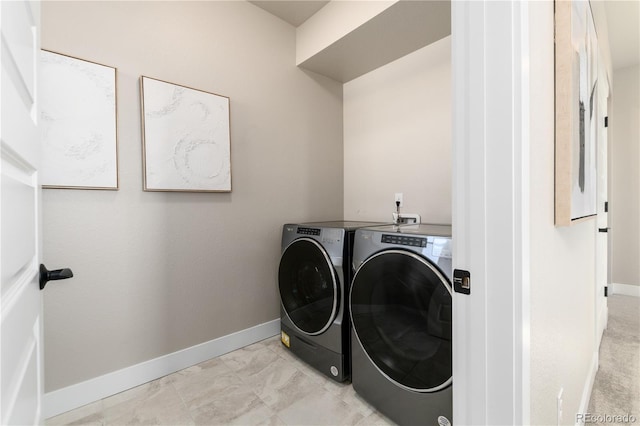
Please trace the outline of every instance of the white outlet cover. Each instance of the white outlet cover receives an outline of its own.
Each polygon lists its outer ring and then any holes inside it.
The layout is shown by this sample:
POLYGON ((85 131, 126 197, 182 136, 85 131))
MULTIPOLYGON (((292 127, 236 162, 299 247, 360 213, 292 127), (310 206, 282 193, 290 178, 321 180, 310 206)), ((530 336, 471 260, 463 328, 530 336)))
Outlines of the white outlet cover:
POLYGON ((394 202, 400 202, 400 207, 403 207, 403 193, 395 193, 394 202))

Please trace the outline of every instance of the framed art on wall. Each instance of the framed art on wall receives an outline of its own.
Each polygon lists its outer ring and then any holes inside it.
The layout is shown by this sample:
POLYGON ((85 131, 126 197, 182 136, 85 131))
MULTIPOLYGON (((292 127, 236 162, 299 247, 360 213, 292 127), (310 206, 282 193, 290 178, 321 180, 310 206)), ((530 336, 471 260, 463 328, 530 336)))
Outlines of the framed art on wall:
POLYGON ((117 112, 116 101, 116 68, 49 51, 41 50, 40 125, 42 131, 42 158, 40 170, 40 180, 43 188, 94 189, 118 190, 117 112))
POLYGON ((143 144, 143 186, 145 191, 231 192, 230 120, 229 98, 219 95, 143 76, 141 80, 142 122, 143 144))
POLYGON ((555 148, 556 155, 555 174, 555 224, 560 227, 595 217, 596 213, 597 181, 596 148, 597 126, 599 114, 597 109, 598 71, 598 47, 595 27, 589 0, 557 0, 555 4, 555 148))

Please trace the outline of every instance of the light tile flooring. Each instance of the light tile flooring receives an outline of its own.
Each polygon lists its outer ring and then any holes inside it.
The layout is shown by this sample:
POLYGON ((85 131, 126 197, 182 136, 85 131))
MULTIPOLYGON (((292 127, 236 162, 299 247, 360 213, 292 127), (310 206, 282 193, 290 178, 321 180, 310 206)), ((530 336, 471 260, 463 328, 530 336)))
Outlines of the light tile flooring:
MULTIPOLYGON (((393 425, 390 421, 377 412, 359 397, 349 384, 338 384, 307 366, 282 347, 278 337, 274 337, 75 410, 47 420, 46 425, 78 424, 98 425, 150 424, 155 425, 205 425, 228 424, 259 425, 393 425)), ((609 325, 605 333, 600 351, 601 363, 596 379, 589 408, 589 413, 630 414, 640 415, 640 368, 640 299, 613 295, 609 300, 609 325)))
POLYGON ((225 425, 229 424, 252 425, 392 425, 393 423, 377 412, 357 395, 350 384, 339 384, 324 376, 297 359, 282 346, 277 336, 249 346, 91 404, 46 420, 46 425, 80 424, 85 425, 123 425, 127 424, 172 425, 225 425))

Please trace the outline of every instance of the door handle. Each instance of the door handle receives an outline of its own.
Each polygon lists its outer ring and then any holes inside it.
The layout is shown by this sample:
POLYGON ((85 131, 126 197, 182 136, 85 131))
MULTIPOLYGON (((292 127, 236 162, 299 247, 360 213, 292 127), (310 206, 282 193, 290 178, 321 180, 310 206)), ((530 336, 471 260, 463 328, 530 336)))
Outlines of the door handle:
POLYGON ((44 264, 40 264, 39 284, 40 290, 44 289, 48 281, 57 280, 67 279, 73 277, 73 272, 68 268, 61 269, 55 270, 48 270, 44 264))
POLYGON ((610 228, 608 227, 604 228, 599 228, 599 232, 604 233, 608 233, 608 232, 610 228))

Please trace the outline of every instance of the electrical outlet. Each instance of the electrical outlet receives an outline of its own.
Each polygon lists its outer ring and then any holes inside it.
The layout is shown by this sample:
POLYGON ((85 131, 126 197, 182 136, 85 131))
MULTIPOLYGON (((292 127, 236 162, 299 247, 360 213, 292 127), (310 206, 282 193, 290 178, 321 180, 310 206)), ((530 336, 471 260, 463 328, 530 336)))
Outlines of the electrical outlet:
POLYGON ((558 394, 557 399, 557 422, 558 426, 562 425, 563 411, 563 388, 561 388, 558 394))
POLYGON ((395 198, 394 200, 397 204, 398 200, 400 203, 400 207, 403 207, 403 193, 395 193, 395 198))

